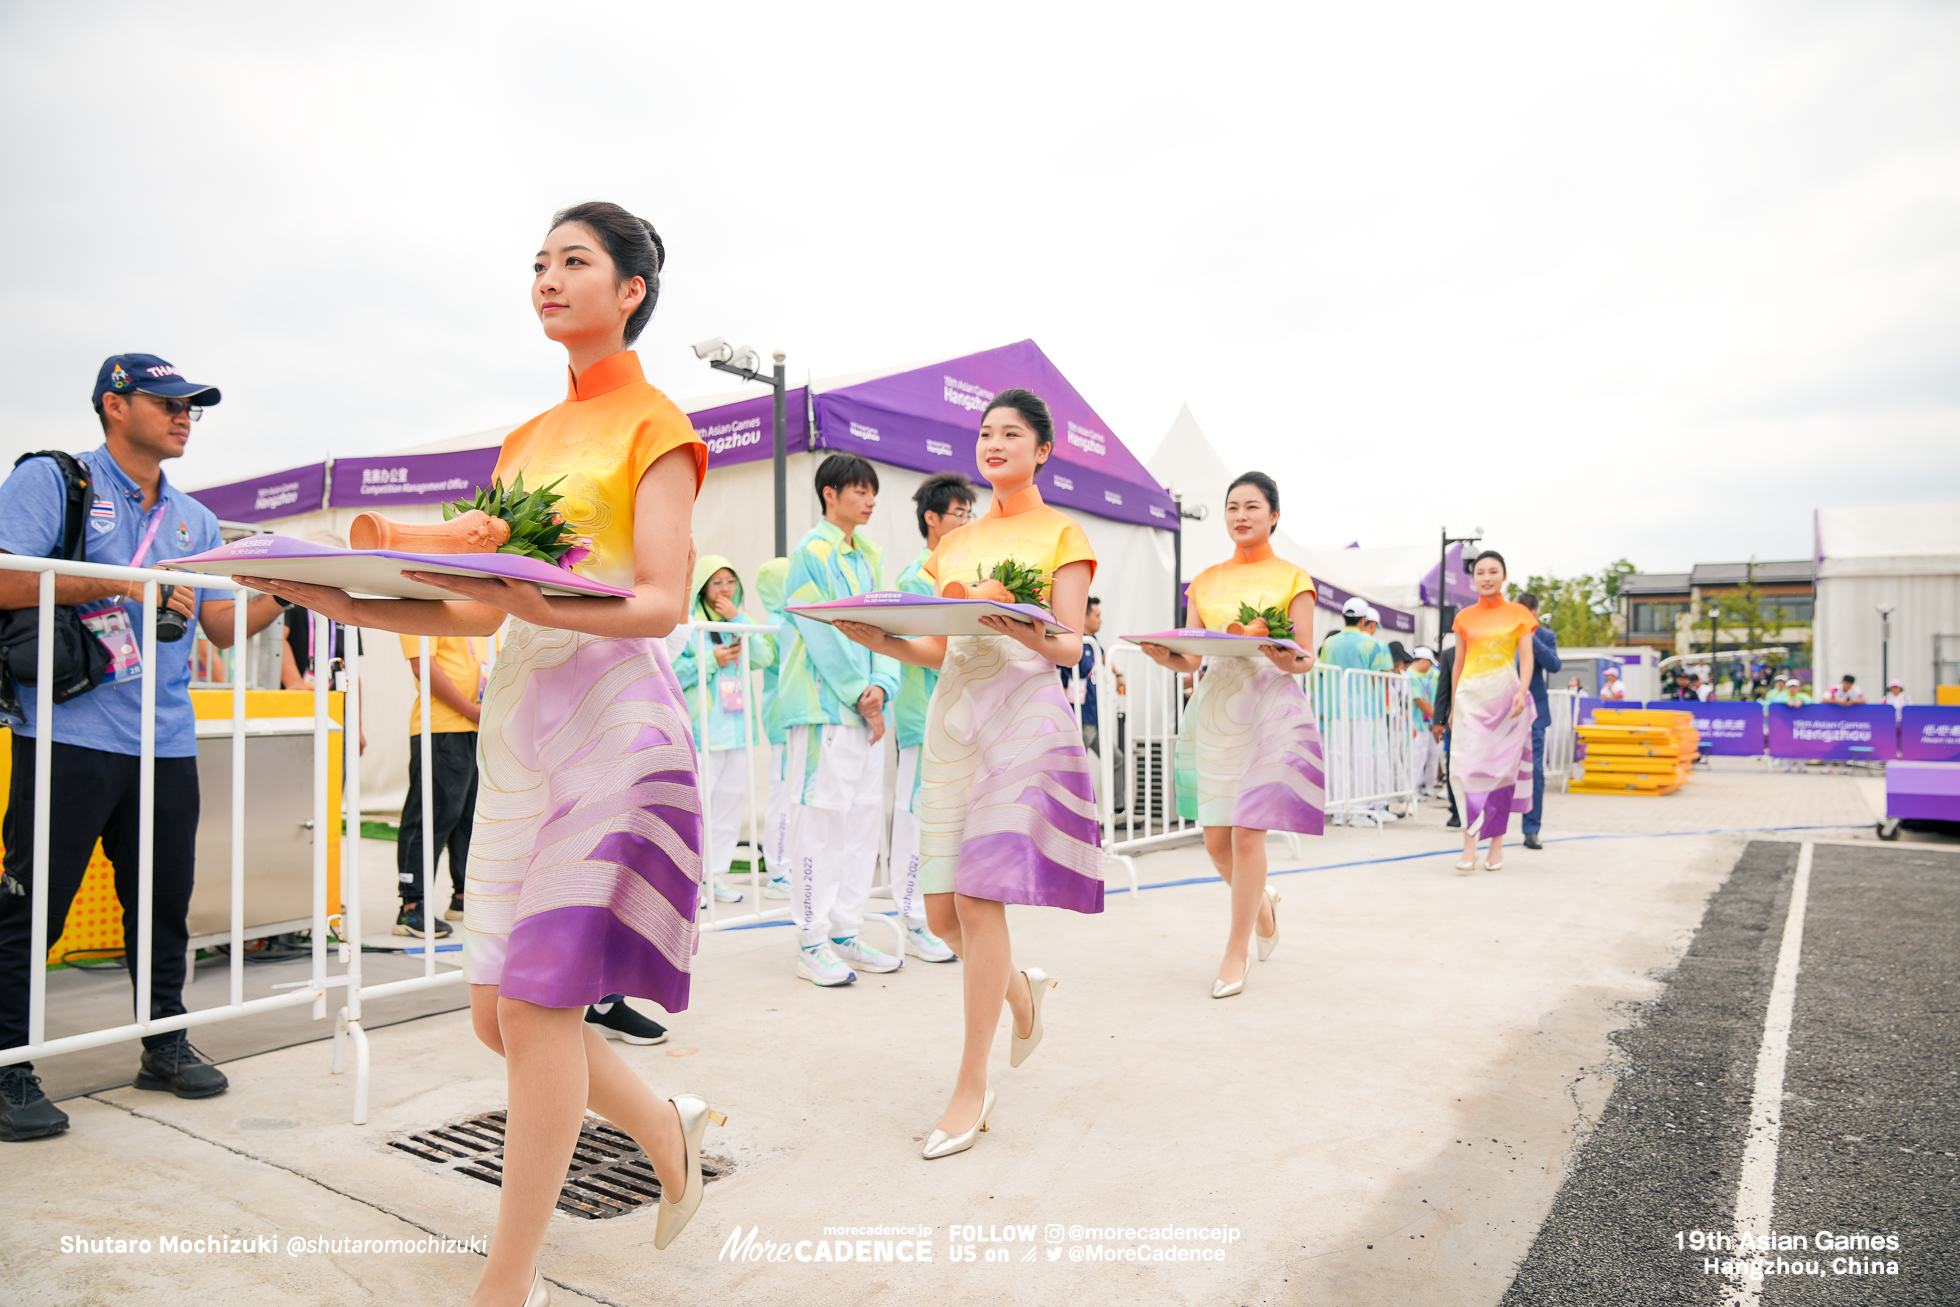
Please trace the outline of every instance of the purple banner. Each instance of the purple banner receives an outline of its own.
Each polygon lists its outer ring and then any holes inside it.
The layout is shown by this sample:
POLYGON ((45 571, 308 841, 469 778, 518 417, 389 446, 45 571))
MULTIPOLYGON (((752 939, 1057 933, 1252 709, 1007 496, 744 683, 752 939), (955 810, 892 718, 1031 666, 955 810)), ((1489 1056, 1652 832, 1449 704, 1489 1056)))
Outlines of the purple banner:
MULTIPOLYGON (((768 395, 689 413, 690 424, 708 446, 710 469, 774 457, 773 395, 768 395)), ((807 387, 786 392, 785 444, 788 455, 809 450, 808 405, 807 387)))
POLYGON ((1349 600, 1358 597, 1372 604, 1381 615, 1381 626, 1384 631, 1414 635, 1415 621, 1412 614, 1367 600, 1319 578, 1314 578, 1317 606, 1338 613, 1342 611, 1349 600))
POLYGON ((319 463, 267 474, 258 478, 188 492, 221 520, 253 523, 311 512, 323 508, 326 489, 326 463, 319 463))
POLYGON ((1834 760, 1854 758, 1884 760, 1897 756, 1897 719, 1894 709, 1885 705, 1848 706, 1812 705, 1799 708, 1778 704, 1770 706, 1768 717, 1768 752, 1775 758, 1834 760))
POLYGON ((1115 520, 1176 530, 1179 524, 1171 498, 1037 346, 1031 340, 819 394, 814 398, 818 441, 822 447, 850 451, 881 462, 925 472, 954 471, 975 475, 974 444, 982 410, 996 393, 1016 386, 1032 390, 1047 402, 1054 421, 1053 451, 1037 480, 1047 503, 1115 520))
POLYGON ((472 497, 478 488, 490 484, 501 446, 428 454, 342 459, 334 461, 330 506, 383 510, 392 505, 437 503, 472 497))
POLYGON ((1895 761, 1886 768, 1887 818, 1894 820, 1931 820, 1960 822, 1960 763, 1921 761, 1895 761))
POLYGON ((1960 762, 1960 707, 1942 706, 1907 706, 1901 714, 1901 758, 1915 761, 1960 762))
POLYGON ((1745 701, 1723 702, 1719 701, 1668 700, 1648 702, 1643 706, 1650 710, 1683 711, 1690 713, 1699 736, 1701 753, 1731 756, 1761 756, 1765 746, 1765 719, 1761 704, 1745 701))

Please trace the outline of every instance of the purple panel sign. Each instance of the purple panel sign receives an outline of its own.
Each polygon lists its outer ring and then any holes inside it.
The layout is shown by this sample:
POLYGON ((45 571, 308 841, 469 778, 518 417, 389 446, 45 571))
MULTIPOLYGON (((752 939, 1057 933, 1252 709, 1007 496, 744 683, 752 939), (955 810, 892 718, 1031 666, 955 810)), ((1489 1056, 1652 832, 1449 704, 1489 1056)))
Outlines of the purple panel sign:
POLYGON ((1650 710, 1683 711, 1690 713, 1699 736, 1701 753, 1732 756, 1758 756, 1763 753, 1765 742, 1765 721, 1762 706, 1752 702, 1684 701, 1667 700, 1648 702, 1644 706, 1650 710))
POLYGON ((1960 822, 1960 763, 1913 761, 1896 761, 1886 768, 1887 818, 1894 820, 1932 820, 1960 822))
POLYGON ((1907 706, 1901 714, 1901 758, 1916 761, 1960 762, 1960 707, 1944 706, 1907 706))
POLYGON ((326 463, 319 463, 267 474, 257 478, 189 492, 221 520, 252 523, 315 511, 323 507, 326 488, 326 463))
POLYGON ((1827 760, 1862 758, 1890 761, 1897 753, 1897 719, 1894 709, 1885 705, 1850 706, 1814 705, 1797 708, 1779 704, 1770 706, 1768 718, 1768 750, 1772 757, 1827 760))
POLYGON ((501 446, 430 454, 335 460, 330 506, 383 510, 392 505, 437 503, 472 497, 478 488, 490 484, 501 446))
MULTIPOLYGON (((708 448, 710 469, 774 457, 773 396, 763 396, 690 413, 689 420, 708 448)), ((786 392, 785 443, 787 454, 805 452, 809 447, 807 387, 786 392)))
MULTIPOLYGON (((1349 600, 1358 596, 1319 578, 1315 578, 1316 605, 1334 612, 1341 612, 1349 600)), ((1383 629, 1392 633, 1398 632, 1413 635, 1415 628, 1414 616, 1409 613, 1376 603, 1375 608, 1381 613, 1381 625, 1383 629)))
POLYGON ((1030 389, 1047 401, 1054 423, 1053 451, 1038 481, 1045 500, 1059 507, 1138 524, 1178 530, 1174 501, 1031 340, 821 393, 814 400, 820 445, 918 471, 974 473, 974 444, 981 413, 995 394, 1015 386, 1030 389))

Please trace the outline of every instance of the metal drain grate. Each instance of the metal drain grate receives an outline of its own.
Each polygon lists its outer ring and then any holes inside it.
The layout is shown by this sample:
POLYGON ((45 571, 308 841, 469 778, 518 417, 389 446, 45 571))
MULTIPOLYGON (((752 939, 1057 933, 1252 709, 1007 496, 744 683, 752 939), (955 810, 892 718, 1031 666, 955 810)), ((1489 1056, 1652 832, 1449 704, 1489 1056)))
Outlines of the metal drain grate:
MULTIPOLYGON (((571 1215, 587 1219, 602 1219, 653 1206, 662 1190, 649 1160, 629 1135, 604 1121, 588 1116, 583 1123, 557 1208, 571 1215)), ((388 1140, 390 1146, 463 1175, 501 1186, 507 1113, 500 1111, 475 1116, 458 1123, 410 1133, 388 1140)), ((734 1171, 733 1159, 703 1154, 701 1158, 703 1180, 709 1183, 734 1171)))

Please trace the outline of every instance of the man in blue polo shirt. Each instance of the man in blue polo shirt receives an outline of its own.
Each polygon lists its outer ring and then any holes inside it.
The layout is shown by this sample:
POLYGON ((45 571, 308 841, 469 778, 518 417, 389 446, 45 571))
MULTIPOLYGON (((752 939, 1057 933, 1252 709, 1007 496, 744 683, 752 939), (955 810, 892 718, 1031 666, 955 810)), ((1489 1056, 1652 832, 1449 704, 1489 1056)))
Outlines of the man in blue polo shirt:
MULTIPOLYGON (((58 938, 98 839, 114 868, 132 984, 147 963, 151 980, 151 1020, 181 1014, 199 806, 194 716, 189 693, 193 630, 152 650, 142 648, 141 583, 58 576, 55 603, 76 607, 99 639, 125 651, 101 684, 53 708, 47 937, 58 938), (150 959, 136 958, 142 676, 155 676, 153 910, 150 959)), ((183 455, 193 422, 221 397, 217 388, 185 381, 173 366, 152 355, 126 353, 103 362, 92 397, 106 442, 77 457, 91 481, 83 539, 86 561, 140 567, 216 548, 222 541, 215 515, 163 478, 162 462, 183 455)), ((33 864, 37 694, 27 685, 17 690, 24 721, 13 723, 12 769, 4 829, 4 877, 0 877, 0 1050, 27 1044, 33 864)), ((25 556, 54 556, 62 550, 66 487, 53 458, 28 458, 0 486, 0 551, 25 556)), ((227 1078, 192 1048, 181 1030, 146 1037, 135 1086, 197 1099, 224 1092, 227 1078)), ((0 1140, 17 1141, 59 1133, 69 1119, 44 1096, 28 1062, 0 1066, 0 1140)), ((176 586, 167 604, 219 648, 231 645, 234 602, 176 586)), ((35 608, 40 578, 32 572, 0 571, 0 609, 35 608)), ((248 628, 256 632, 280 613, 277 599, 257 595, 248 605, 248 628)))

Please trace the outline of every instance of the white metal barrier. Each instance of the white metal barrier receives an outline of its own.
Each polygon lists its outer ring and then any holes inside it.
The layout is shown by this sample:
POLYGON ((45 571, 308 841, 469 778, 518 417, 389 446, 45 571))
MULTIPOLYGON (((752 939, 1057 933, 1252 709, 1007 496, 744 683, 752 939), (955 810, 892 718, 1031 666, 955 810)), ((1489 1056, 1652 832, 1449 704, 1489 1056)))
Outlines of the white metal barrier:
MULTIPOLYGON (((749 880, 752 910, 725 919, 720 916, 713 888, 713 787, 707 783, 706 728, 716 709, 710 691, 715 665, 709 633, 779 637, 787 628, 743 623, 693 622, 688 624, 690 644, 698 670, 694 692, 703 724, 703 738, 698 747, 703 838, 703 885, 706 901, 707 919, 698 923, 701 931, 722 930, 792 917, 792 904, 772 909, 764 906, 761 848, 762 826, 757 817, 754 751, 768 748, 765 737, 760 745, 747 639, 738 641, 741 682, 743 686, 743 763, 747 825, 750 837, 749 880)), ((866 921, 879 921, 892 931, 894 955, 903 957, 903 928, 894 915, 866 912, 866 921)), ((778 666, 783 655, 779 639, 778 666)))
MULTIPOLYGON (((1159 666, 1137 649, 1124 646, 1099 659, 1095 670, 1102 737, 1099 797, 1106 858, 1118 862, 1136 889, 1134 854, 1203 835, 1201 826, 1177 813, 1176 741, 1186 702, 1185 675, 1159 666), (1127 693, 1117 695, 1114 680, 1119 671, 1127 683, 1127 693), (1119 752, 1122 761, 1121 812, 1117 808, 1119 752)), ((1321 732, 1326 815, 1330 822, 1381 825, 1396 808, 1413 809, 1419 778, 1413 742, 1419 724, 1412 681, 1402 675, 1317 665, 1298 679, 1307 695, 1321 732)), ((1288 834, 1288 849, 1295 858, 1302 852, 1298 836, 1288 834)))
MULTIPOLYGON (((344 913, 330 912, 327 900, 328 758, 334 726, 329 709, 331 639, 326 621, 314 620, 315 678, 311 977, 282 987, 289 991, 251 1000, 244 999, 245 797, 247 731, 244 676, 232 676, 230 885, 229 1002, 169 1017, 149 1018, 153 964, 156 675, 140 680, 139 808, 136 939, 130 954, 136 994, 132 1022, 55 1039, 47 1038, 46 1023, 52 743, 55 576, 62 575, 138 582, 142 587, 143 646, 147 657, 154 651, 160 584, 224 592, 233 597, 233 648, 245 647, 248 592, 228 578, 0 554, 0 569, 40 573, 34 804, 27 1044, 0 1051, 0 1066, 310 1004, 314 1019, 325 1018, 327 992, 344 986, 348 1000, 335 1036, 335 1071, 341 1071, 343 1039, 352 1036, 356 1055, 355 1124, 366 1121, 369 1058, 360 1020, 363 1000, 461 981, 461 971, 435 971, 433 950, 427 950, 424 976, 376 985, 361 984, 360 951, 358 638, 348 640, 346 677, 343 872, 344 913), (327 946, 337 919, 344 974, 328 975, 327 946)), ((422 662, 426 775, 428 664, 426 640, 422 662)), ((425 896, 430 849, 425 803, 425 896)))
POLYGON ((1557 781, 1562 793, 1574 777, 1577 739, 1576 733, 1580 711, 1580 695, 1568 690, 1548 690, 1548 717, 1545 736, 1543 769, 1547 784, 1557 781))

